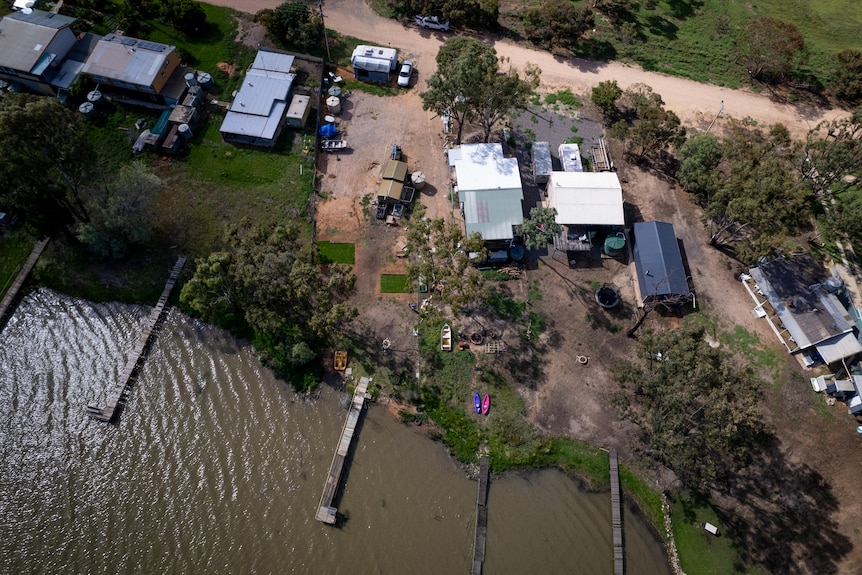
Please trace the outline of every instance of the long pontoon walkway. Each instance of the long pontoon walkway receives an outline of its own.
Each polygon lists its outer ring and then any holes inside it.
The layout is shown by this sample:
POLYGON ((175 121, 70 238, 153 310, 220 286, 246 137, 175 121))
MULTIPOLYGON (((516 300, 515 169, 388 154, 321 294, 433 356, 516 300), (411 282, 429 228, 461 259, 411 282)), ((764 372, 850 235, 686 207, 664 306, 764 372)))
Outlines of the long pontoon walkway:
POLYGON ((471 571, 471 575, 481 575, 485 557, 487 533, 487 499, 489 475, 489 461, 486 455, 480 458, 480 467, 478 480, 477 503, 477 512, 474 545, 474 554, 471 571))
POLYGON ((612 512, 613 540, 614 546, 614 571, 615 575, 624 575, 625 570, 624 553, 624 545, 622 525, 622 503, 619 479, 618 456, 616 450, 611 449, 609 453, 611 490, 612 512))
POLYGON ((367 389, 372 379, 364 376, 355 389, 352 401, 336 452, 333 458, 316 515, 316 519, 328 524, 336 524, 337 509, 332 506, 339 484, 342 471, 367 394, 367 389))
POLYGON ((95 419, 105 422, 109 422, 114 418, 126 392, 129 384, 136 371, 142 362, 143 356, 153 331, 158 323, 171 292, 186 261, 185 257, 179 257, 165 286, 161 296, 149 317, 145 327, 121 376, 109 393, 109 397, 104 407, 90 405, 86 407, 87 414, 95 419))

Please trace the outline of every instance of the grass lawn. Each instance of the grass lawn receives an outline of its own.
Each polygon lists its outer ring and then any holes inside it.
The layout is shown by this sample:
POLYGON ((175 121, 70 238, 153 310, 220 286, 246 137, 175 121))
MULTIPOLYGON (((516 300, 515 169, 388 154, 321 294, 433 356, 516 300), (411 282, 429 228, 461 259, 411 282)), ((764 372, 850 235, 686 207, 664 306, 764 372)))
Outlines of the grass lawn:
POLYGON ((413 291, 413 287, 407 275, 401 274, 381 274, 380 281, 380 289, 381 293, 410 293, 413 291))
POLYGON ((352 243, 333 243, 326 241, 320 241, 317 243, 318 251, 318 260, 320 264, 331 263, 355 264, 355 245, 352 243))

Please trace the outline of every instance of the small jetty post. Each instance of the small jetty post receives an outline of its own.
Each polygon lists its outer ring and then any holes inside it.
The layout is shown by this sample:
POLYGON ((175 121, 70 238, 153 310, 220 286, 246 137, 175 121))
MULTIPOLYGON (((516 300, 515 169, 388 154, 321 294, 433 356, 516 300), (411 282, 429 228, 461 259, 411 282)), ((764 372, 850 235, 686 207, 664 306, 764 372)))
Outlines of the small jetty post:
POLYGON ((489 461, 486 455, 480 458, 480 465, 478 481, 477 500, 477 513, 474 546, 474 551, 471 571, 472 575, 481 575, 485 557, 487 530, 487 499, 489 476, 489 461))
POLYGON ((101 407, 90 405, 86 407, 87 414, 91 417, 100 421, 109 422, 114 418, 119 407, 122 403, 130 382, 142 361, 144 353, 154 330, 160 318, 172 290, 185 263, 186 258, 181 256, 177 261, 172 271, 161 295, 156 305, 151 312, 144 329, 136 344, 123 372, 120 378, 109 392, 109 396, 105 406, 101 407))
POLYGON ((337 514, 337 509, 332 505, 336 495, 342 471, 367 394, 367 388, 372 380, 368 377, 362 377, 354 392, 353 397, 337 448, 333 458, 315 518, 319 521, 329 524, 336 524, 337 514))
POLYGON ((609 449, 612 512, 612 519, 614 552, 614 571, 615 575, 624 575, 625 570, 624 551, 624 546, 622 526, 622 502, 619 478, 618 456, 615 449, 609 449))
POLYGON ((29 275, 51 238, 44 238, 36 243, 30 255, 22 267, 0 303, 0 327, 2 327, 4 321, 20 289, 29 275))

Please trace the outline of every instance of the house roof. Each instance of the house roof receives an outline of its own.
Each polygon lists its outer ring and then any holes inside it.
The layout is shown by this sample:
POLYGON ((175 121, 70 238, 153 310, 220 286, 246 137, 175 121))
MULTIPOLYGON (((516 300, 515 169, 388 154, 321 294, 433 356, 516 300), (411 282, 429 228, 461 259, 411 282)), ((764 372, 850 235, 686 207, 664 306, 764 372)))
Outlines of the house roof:
POLYGON ((254 62, 247 72, 220 128, 220 132, 269 140, 273 139, 276 135, 288 105, 287 99, 290 92, 295 75, 289 72, 294 62, 294 56, 273 52, 259 51, 254 62))
POLYGON ((48 47, 60 31, 75 22, 75 18, 33 9, 28 15, 23 12, 15 12, 0 18, 0 66, 16 70, 40 74, 58 57, 63 58, 65 54, 58 55, 46 51, 48 47))
POLYGON ((464 205, 465 225, 467 235, 478 231, 485 240, 505 240, 514 238, 513 226, 523 223, 523 194, 517 158, 503 158, 502 146, 498 143, 462 145, 458 150, 450 150, 450 162, 455 166, 459 197, 464 205))
POLYGON ((109 34, 99 40, 91 56, 84 65, 83 73, 93 76, 98 76, 126 83, 144 86, 152 85, 157 76, 161 71, 167 58, 175 50, 174 46, 157 43, 114 34, 109 34))
POLYGON ((750 274, 799 348, 804 349, 814 346, 827 364, 862 352, 862 347, 853 333, 852 318, 835 295, 825 290, 821 284, 824 274, 820 265, 809 254, 790 258, 773 260, 750 270, 750 274))
POLYGON ((548 203, 557 210, 556 222, 565 225, 602 225, 623 226, 625 222, 621 184, 616 174, 612 172, 555 172, 551 173, 547 189, 548 193, 548 203))
POLYGON ((633 253, 640 291, 642 300, 658 296, 681 295, 687 296, 692 292, 689 288, 681 255, 672 224, 656 221, 649 222, 636 222, 633 227, 633 253))

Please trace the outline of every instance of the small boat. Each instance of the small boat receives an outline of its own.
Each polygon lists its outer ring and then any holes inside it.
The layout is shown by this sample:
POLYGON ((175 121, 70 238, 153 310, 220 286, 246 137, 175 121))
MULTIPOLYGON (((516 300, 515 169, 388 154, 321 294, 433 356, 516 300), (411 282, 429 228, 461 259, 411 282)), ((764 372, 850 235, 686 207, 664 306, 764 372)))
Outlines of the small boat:
POLYGON ((322 140, 321 143, 321 149, 326 152, 335 152, 339 151, 344 150, 348 147, 347 141, 343 140, 322 140))
POLYGON ((483 415, 487 415, 490 407, 490 398, 488 394, 485 394, 482 403, 481 412, 483 415))
POLYGON ((337 371, 343 371, 346 369, 347 361, 347 351, 341 350, 337 350, 334 354, 334 369, 337 371))
POLYGON ((474 409, 477 414, 482 412, 481 411, 481 400, 480 395, 478 392, 474 392, 474 409))
POLYGON ((448 324, 444 324, 441 330, 441 350, 446 351, 452 351, 452 338, 451 329, 448 324))

